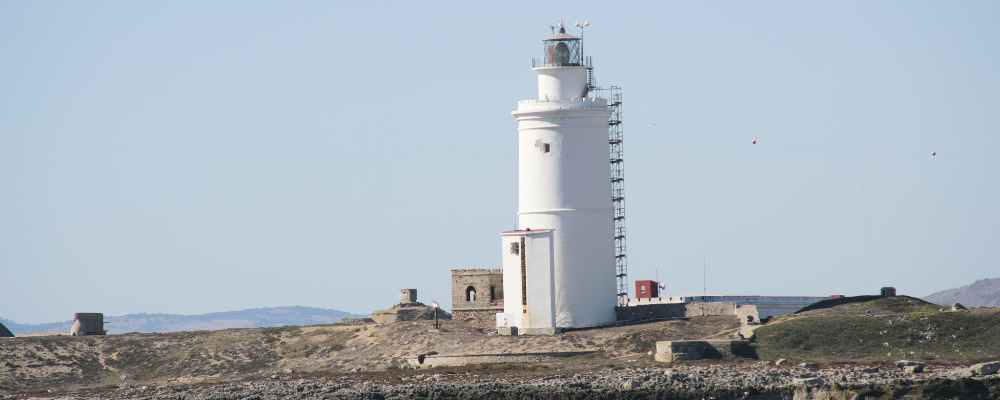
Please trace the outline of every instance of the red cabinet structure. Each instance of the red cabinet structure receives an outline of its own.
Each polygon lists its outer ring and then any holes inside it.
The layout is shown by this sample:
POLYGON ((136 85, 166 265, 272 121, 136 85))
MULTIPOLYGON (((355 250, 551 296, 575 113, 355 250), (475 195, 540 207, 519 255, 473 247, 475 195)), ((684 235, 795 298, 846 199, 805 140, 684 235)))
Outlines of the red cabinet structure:
POLYGON ((651 280, 635 280, 635 295, 637 299, 641 299, 658 298, 659 296, 658 289, 659 291, 659 285, 657 281, 651 280))

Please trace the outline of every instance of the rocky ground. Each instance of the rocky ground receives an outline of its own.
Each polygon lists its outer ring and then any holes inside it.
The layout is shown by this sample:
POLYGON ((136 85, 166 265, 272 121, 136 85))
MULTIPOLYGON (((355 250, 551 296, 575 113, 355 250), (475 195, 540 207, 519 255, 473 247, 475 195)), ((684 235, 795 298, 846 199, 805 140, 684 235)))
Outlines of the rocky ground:
POLYGON ((903 299, 890 298, 800 315, 779 318, 759 328, 752 344, 760 360, 703 361, 663 364, 652 360, 656 341, 732 337, 740 326, 734 316, 697 317, 607 328, 572 331, 553 336, 497 336, 489 322, 446 321, 436 330, 430 321, 402 321, 384 324, 362 321, 334 325, 158 334, 129 334, 100 337, 44 337, 0 339, 0 400, 32 398, 59 399, 192 399, 489 398, 586 399, 621 398, 720 399, 1000 399, 1000 363, 972 370, 971 364, 1000 359, 1000 309, 950 311, 903 299), (578 351, 586 354, 538 363, 411 369, 405 360, 424 354, 456 355, 578 351), (926 361, 896 364, 897 356, 926 361))
POLYGON ((509 337, 499 336, 487 325, 464 321, 443 321, 440 329, 433 329, 431 321, 408 321, 389 324, 353 324, 152 334, 128 334, 99 337, 72 337, 64 336, 0 339, 0 392, 28 392, 46 389, 77 390, 117 384, 123 377, 136 384, 184 383, 217 380, 232 381, 297 371, 304 373, 346 373, 384 371, 404 366, 407 359, 430 353, 444 354, 597 351, 599 356, 586 362, 599 365, 649 359, 656 341, 706 337, 721 331, 734 330, 738 324, 734 317, 701 317, 688 320, 665 321, 631 326, 576 331, 554 336, 509 337))
POLYGON ((417 371, 385 371, 377 373, 360 373, 318 377, 287 373, 236 382, 153 385, 127 385, 69 393, 49 392, 1 396, 0 399, 41 398, 85 399, 333 399, 454 398, 461 399, 492 398, 498 399, 519 398, 597 399, 601 398, 746 399, 954 398, 967 399, 1000 399, 1000 375, 973 376, 968 367, 950 366, 926 366, 922 372, 916 372, 904 365, 848 365, 817 367, 812 365, 776 366, 772 362, 748 362, 698 363, 670 366, 607 367, 561 372, 539 367, 521 368, 498 367, 472 370, 448 369, 417 371))

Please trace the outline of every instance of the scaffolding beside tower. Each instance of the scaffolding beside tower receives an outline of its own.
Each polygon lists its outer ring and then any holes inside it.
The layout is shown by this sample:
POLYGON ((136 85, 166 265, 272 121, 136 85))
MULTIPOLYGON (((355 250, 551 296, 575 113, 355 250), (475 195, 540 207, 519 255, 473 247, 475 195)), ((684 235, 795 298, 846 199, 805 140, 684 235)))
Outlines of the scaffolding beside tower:
POLYGON ((625 198, 623 152, 622 105, 622 91, 620 86, 610 86, 607 91, 610 114, 608 123, 609 145, 610 176, 613 211, 613 230, 618 302, 619 306, 627 305, 628 301, 626 229, 625 218, 625 198))
POLYGON ((617 297, 619 306, 626 306, 629 300, 627 274, 627 251, 625 213, 625 197, 624 178, 622 113, 622 90, 620 86, 613 85, 601 88, 596 85, 591 58, 586 56, 585 63, 587 70, 587 84, 588 92, 596 92, 599 96, 607 99, 607 105, 609 109, 608 132, 611 196, 613 208, 613 233, 615 264, 617 284, 617 297))

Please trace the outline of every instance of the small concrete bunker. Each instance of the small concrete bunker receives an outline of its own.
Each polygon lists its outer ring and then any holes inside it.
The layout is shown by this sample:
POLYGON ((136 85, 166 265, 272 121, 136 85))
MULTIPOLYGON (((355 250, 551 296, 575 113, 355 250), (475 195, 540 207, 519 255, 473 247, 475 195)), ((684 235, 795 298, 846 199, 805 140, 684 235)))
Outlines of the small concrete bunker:
POLYGON ((103 313, 76 313, 74 316, 74 321, 70 333, 73 336, 107 335, 104 329, 104 320, 103 313))
POLYGON ((0 324, 0 337, 14 337, 14 334, 5 326, 1 323, 0 324))
POLYGON ((441 355, 435 353, 418 355, 418 356, 407 360, 408 367, 413 368, 454 367, 472 365, 495 364, 518 364, 551 362, 573 357, 584 356, 595 354, 594 350, 579 351, 534 352, 524 353, 467 354, 441 355))
POLYGON ((758 358, 756 352, 747 340, 679 340, 677 341, 657 341, 656 346, 655 360, 661 362, 672 362, 692 360, 711 359, 758 358))

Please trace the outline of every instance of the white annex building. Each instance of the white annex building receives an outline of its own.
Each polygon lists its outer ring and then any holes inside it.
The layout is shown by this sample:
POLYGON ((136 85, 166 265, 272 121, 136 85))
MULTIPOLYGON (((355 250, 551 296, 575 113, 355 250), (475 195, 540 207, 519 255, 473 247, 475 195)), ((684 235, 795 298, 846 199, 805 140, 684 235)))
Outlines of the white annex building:
POLYGON ((518 229, 502 233, 502 262, 504 302, 503 313, 497 313, 497 326, 515 328, 519 334, 550 334, 566 328, 590 327, 611 324, 616 320, 616 260, 613 227, 611 173, 609 169, 609 101, 592 93, 591 70, 583 55, 581 38, 566 33, 560 24, 544 42, 544 58, 533 63, 533 69, 537 74, 538 98, 519 101, 513 115, 517 122, 518 229))

